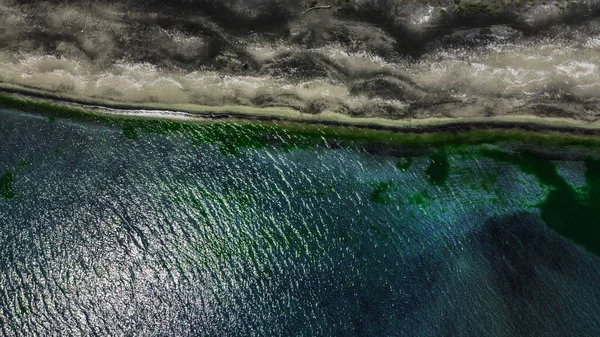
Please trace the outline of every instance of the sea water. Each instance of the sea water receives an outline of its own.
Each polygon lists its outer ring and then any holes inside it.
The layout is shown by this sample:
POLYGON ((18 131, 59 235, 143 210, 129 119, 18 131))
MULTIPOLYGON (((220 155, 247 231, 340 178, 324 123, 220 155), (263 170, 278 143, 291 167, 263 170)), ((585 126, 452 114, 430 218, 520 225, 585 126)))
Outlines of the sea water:
MULTIPOLYGON (((548 195, 560 191, 583 195, 591 190, 590 160, 552 160, 541 166, 506 155, 504 145, 490 144, 442 148, 430 153, 370 151, 358 146, 286 146, 285 142, 245 143, 227 142, 252 132, 252 127, 227 123, 210 126, 221 130, 218 142, 202 128, 192 137, 185 132, 146 132, 87 121, 49 118, 42 115, 6 109, 0 111, 0 332, 2 336, 63 335, 200 336, 361 336, 591 336, 600 334, 600 261, 589 243, 552 222, 548 195)), ((590 196, 585 207, 597 200, 590 196)))

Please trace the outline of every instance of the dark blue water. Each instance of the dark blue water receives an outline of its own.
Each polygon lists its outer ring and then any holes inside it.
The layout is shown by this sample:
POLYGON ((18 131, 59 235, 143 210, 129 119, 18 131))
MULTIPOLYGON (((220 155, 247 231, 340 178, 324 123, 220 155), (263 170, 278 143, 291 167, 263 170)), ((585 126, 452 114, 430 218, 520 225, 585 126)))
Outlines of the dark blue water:
MULTIPOLYGON (((0 110, 0 175, 9 176, 0 203, 0 334, 7 336, 127 335, 132 336, 514 336, 591 336, 600 335, 600 259, 550 230, 540 218, 538 206, 550 189, 514 165, 469 155, 480 148, 496 149, 494 144, 446 151, 450 173, 443 184, 434 184, 427 173, 431 157, 416 157, 402 170, 396 166, 407 159, 368 153, 351 147, 287 150, 275 145, 259 149, 239 148, 234 156, 212 143, 193 144, 183 133, 151 134, 140 132, 131 140, 117 127, 58 119, 55 123, 42 116, 11 110, 0 110)), ((555 161, 559 173, 576 189, 583 186, 585 166, 579 161, 555 161)))

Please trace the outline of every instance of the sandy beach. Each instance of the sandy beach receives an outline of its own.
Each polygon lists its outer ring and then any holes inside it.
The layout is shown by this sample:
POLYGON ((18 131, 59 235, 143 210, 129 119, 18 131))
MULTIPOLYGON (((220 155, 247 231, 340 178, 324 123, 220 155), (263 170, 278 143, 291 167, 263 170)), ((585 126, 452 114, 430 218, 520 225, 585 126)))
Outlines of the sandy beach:
MULTIPOLYGON (((274 107, 262 108, 242 106, 208 106, 192 104, 146 103, 128 103, 103 100, 85 99, 69 95, 54 93, 2 83, 0 87, 1 95, 27 105, 34 102, 49 103, 58 107, 75 108, 91 114, 118 117, 167 120, 194 121, 216 121, 224 119, 242 121, 271 121, 294 122, 312 125, 351 127, 398 132, 423 133, 434 132, 456 132, 468 130, 487 130, 518 129, 526 131, 543 132, 548 131, 579 135, 600 135, 600 122, 591 122, 565 118, 540 117, 528 115, 519 115, 484 117, 427 118, 403 120, 373 117, 369 118, 354 117, 332 112, 324 112, 318 115, 308 114, 286 107, 274 107)), ((8 102, 3 102, 7 107, 12 105, 8 102)))

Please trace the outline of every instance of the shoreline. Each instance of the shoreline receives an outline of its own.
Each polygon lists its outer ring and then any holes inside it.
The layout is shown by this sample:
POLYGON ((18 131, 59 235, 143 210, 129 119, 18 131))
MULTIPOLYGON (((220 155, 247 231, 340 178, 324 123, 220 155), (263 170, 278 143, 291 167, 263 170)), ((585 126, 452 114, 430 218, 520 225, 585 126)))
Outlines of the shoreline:
POLYGON ((485 117, 437 118, 402 120, 395 120, 384 118, 360 118, 329 112, 316 115, 302 113, 296 110, 283 107, 209 106, 186 104, 146 103, 130 103, 96 100, 92 98, 82 98, 54 93, 0 82, 0 106, 33 110, 71 117, 103 118, 112 119, 155 120, 189 123, 200 122, 221 122, 225 120, 239 122, 263 122, 286 123, 310 126, 319 126, 350 129, 358 129, 366 131, 381 131, 394 133, 417 134, 462 133, 472 131, 486 131, 517 130, 524 132, 541 134, 548 133, 595 138, 600 135, 600 122, 588 122, 572 119, 547 118, 525 115, 485 117), (50 107, 52 111, 44 110, 50 107))

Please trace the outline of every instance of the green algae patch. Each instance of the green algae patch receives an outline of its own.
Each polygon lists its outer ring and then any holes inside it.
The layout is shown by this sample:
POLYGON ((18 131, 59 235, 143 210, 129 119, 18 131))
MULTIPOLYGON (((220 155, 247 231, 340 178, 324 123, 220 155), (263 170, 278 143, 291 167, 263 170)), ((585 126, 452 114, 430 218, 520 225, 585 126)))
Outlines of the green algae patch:
POLYGON ((14 180, 14 174, 10 171, 8 171, 0 177, 0 198, 8 200, 13 199, 16 197, 16 191, 15 191, 13 186, 14 180))
POLYGON ((5 94, 0 94, 0 105, 23 110, 26 111, 31 111, 38 112, 44 115, 48 116, 49 121, 51 122, 55 121, 58 117, 77 118, 91 119, 101 121, 109 121, 110 118, 93 112, 89 110, 65 104, 60 104, 34 99, 27 99, 5 94))
POLYGON ((411 205, 427 207, 429 206, 427 199, 429 196, 426 191, 422 193, 417 193, 413 195, 409 198, 409 204, 411 205))
POLYGON ((138 135, 135 127, 129 126, 125 126, 127 127, 123 127, 123 134, 126 139, 135 140, 137 140, 139 136, 138 135))
POLYGON ((426 170, 427 175, 430 183, 434 185, 443 185, 447 181, 449 174, 450 166, 447 157, 444 153, 434 153, 431 157, 431 162, 429 166, 426 170))
POLYGON ((32 164, 32 162, 27 160, 19 160, 16 165, 18 168, 20 170, 32 164))
POLYGON ((392 199, 391 193, 394 185, 390 180, 386 182, 380 182, 376 184, 374 189, 370 195, 370 200, 371 202, 383 205, 388 205, 391 203, 392 199))
MULTIPOLYGON (((135 117, 106 112, 99 108, 88 107, 84 105, 61 103, 0 93, 0 106, 15 108, 57 118, 66 118, 103 123, 116 127, 127 128, 135 128, 137 132, 143 132, 164 134, 185 132, 195 143, 216 143, 222 146, 225 154, 238 154, 241 147, 259 148, 274 143, 287 150, 312 148, 322 145, 336 145, 348 144, 410 147, 416 150, 427 151, 433 147, 444 147, 511 142, 520 142, 532 145, 550 144, 562 146, 578 146, 597 149, 600 144, 600 136, 568 133, 569 127, 563 131, 530 131, 515 129, 487 129, 477 130, 467 128, 460 132, 435 131, 443 122, 394 128, 388 130, 384 125, 380 130, 377 125, 366 124, 362 127, 350 124, 324 125, 316 121, 306 123, 290 121, 283 121, 232 119, 226 121, 208 120, 196 120, 178 121, 161 118, 135 117), (236 129, 234 133, 228 132, 236 129)), ((572 127, 573 132, 577 132, 578 128, 572 127)))
POLYGON ((426 190, 421 193, 418 193, 414 194, 410 197, 408 201, 409 205, 415 206, 422 214, 427 215, 427 209, 429 206, 429 199, 430 197, 426 190))
POLYGON ((191 138, 194 145, 198 145, 206 143, 218 145, 220 150, 223 155, 232 156, 237 156, 241 154, 241 149, 262 149, 268 147, 269 143, 268 137, 270 134, 277 135, 277 130, 269 128, 259 124, 253 124, 243 125, 230 123, 232 124, 212 124, 198 125, 188 133, 191 138))
POLYGON ((241 154, 241 149, 260 149, 268 147, 271 144, 284 142, 284 139, 280 136, 284 133, 282 129, 272 126, 259 123, 224 123, 220 122, 210 123, 186 123, 174 121, 160 120, 129 120, 121 122, 124 124, 124 130, 135 129, 145 133, 162 135, 173 134, 177 134, 190 141, 193 145, 198 146, 205 144, 210 144, 217 145, 222 154, 228 156, 237 156, 241 154))
POLYGON ((554 177, 546 177, 555 180, 554 190, 549 193, 545 201, 540 205, 541 215, 544 220, 550 227, 560 234, 583 246, 588 250, 600 257, 600 162, 596 160, 587 158, 586 163, 586 186, 583 192, 578 192, 556 173, 554 177))
POLYGON ((408 171, 413 161, 413 158, 405 158, 402 160, 397 162, 396 164, 396 168, 403 172, 404 172, 408 171))
POLYGON ((522 171, 533 175, 543 184, 549 186, 551 189, 544 201, 538 205, 543 221, 554 231, 580 245, 600 257, 600 161, 590 158, 585 159, 586 169, 585 178, 587 183, 581 191, 575 190, 563 177, 559 175, 554 164, 550 161, 528 152, 514 154, 495 150, 484 150, 482 154, 498 161, 509 162, 518 166, 522 171))
MULTIPOLYGON (((243 154, 243 149, 260 149, 268 147, 275 147, 288 151, 321 148, 352 147, 382 154, 397 153, 398 149, 410 148, 412 152, 420 155, 431 152, 431 148, 447 148, 486 144, 521 143, 531 146, 555 146, 584 148, 595 153, 600 152, 600 136, 582 132, 576 127, 557 128, 554 132, 551 124, 545 126, 541 122, 539 131, 522 130, 517 128, 489 128, 489 122, 486 129, 467 128, 459 132, 448 132, 438 128, 446 123, 442 121, 413 126, 400 126, 396 127, 373 124, 358 125, 333 123, 323 120, 323 124, 315 120, 307 123, 283 120, 256 120, 233 117, 226 120, 209 119, 179 120, 166 119, 159 115, 155 118, 129 116, 103 110, 102 108, 29 98, 0 93, 0 106, 10 107, 43 115, 103 124, 123 129, 124 138, 135 139, 141 132, 166 135, 173 134, 189 139, 193 144, 215 144, 225 156, 238 156, 243 154)), ((435 172, 443 172, 444 164, 442 162, 431 165, 431 184, 443 184, 443 174, 438 176, 435 172)), ((399 163, 398 169, 403 171, 406 167, 399 163)), ((210 109, 203 112, 210 113, 210 109)))

